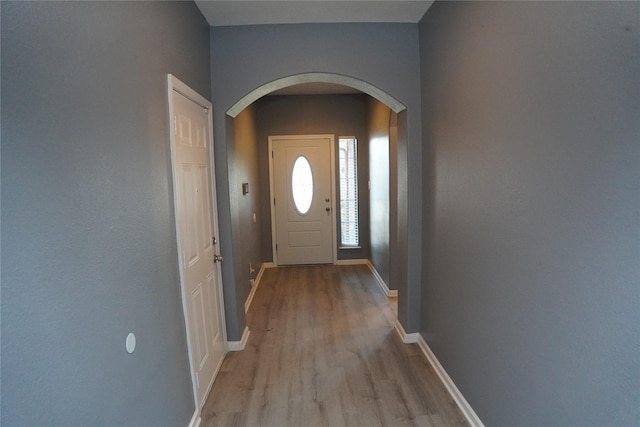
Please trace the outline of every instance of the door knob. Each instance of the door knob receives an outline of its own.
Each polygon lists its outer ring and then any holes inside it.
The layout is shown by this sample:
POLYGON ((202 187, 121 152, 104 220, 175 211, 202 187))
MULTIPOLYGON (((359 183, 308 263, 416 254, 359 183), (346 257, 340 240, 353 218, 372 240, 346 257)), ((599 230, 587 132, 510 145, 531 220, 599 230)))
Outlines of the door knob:
POLYGON ((214 254, 213 262, 215 263, 220 262, 224 261, 223 260, 223 256, 216 254, 214 254))
POLYGON ((326 212, 330 212, 330 208, 328 207, 324 210, 326 210, 326 212))

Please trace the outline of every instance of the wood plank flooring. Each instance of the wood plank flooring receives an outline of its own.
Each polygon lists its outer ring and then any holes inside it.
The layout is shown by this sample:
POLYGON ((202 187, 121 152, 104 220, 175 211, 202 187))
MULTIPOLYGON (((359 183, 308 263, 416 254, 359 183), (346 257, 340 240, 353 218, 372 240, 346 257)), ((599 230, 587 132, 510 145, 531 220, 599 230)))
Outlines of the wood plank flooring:
POLYGON ((228 353, 202 412, 202 426, 455 426, 466 425, 463 417, 416 345, 404 345, 394 330, 395 314, 394 304, 382 293, 368 267, 364 265, 336 266, 327 265, 266 269, 247 317, 251 333, 245 351, 228 353))

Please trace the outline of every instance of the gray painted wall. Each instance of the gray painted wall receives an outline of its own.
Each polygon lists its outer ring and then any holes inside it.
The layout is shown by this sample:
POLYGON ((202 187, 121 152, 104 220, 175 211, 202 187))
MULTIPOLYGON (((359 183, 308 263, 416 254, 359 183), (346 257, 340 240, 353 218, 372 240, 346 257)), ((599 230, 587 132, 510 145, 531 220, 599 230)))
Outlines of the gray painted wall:
POLYGON ((8 426, 136 425, 163 426, 187 425, 194 411, 179 283, 170 171, 166 76, 169 71, 207 97, 210 90, 208 25, 192 3, 1 2, 2 166, 2 274, 2 383, 1 424, 8 426), (138 345, 132 356, 125 352, 125 337, 131 330, 137 334, 138 345))
POLYGON ((436 2, 420 23, 420 36, 424 137, 427 169, 425 215, 428 247, 423 260, 428 267, 423 286, 422 333, 449 374, 486 425, 628 426, 640 424, 640 284, 640 189, 640 3, 595 2, 506 3, 436 2))
POLYGON ((389 282, 387 282, 388 287, 393 290, 397 290, 400 278, 399 269, 398 251, 397 247, 398 239, 398 146, 399 135, 398 126, 398 114, 391 110, 389 124, 389 264, 389 282))
POLYGON ((370 97, 367 106, 367 116, 369 155, 369 168, 372 172, 369 178, 370 182, 371 228, 371 262, 388 287, 390 282, 390 213, 391 209, 390 194, 390 121, 391 110, 387 106, 370 97))
MULTIPOLYGON (((399 319, 409 333, 419 330, 419 315, 421 268, 421 230, 422 206, 420 197, 406 197, 408 182, 412 184, 412 190, 421 195, 422 179, 422 155, 419 80, 418 25, 412 24, 319 24, 306 25, 217 27, 211 29, 211 64, 218 194, 221 209, 220 219, 223 230, 222 250, 225 257, 232 259, 235 253, 230 224, 228 172, 226 163, 235 149, 231 135, 233 124, 225 116, 226 111, 246 94, 276 79, 301 73, 322 72, 339 74, 356 78, 380 88, 401 101, 407 108, 404 119, 407 129, 406 138, 399 139, 399 164, 403 171, 399 181, 399 199, 402 204, 398 218, 405 230, 408 223, 412 223, 412 233, 398 233, 401 240, 398 252, 407 255, 400 258, 405 278, 399 284, 399 319)), ((228 333, 230 339, 239 339, 245 324, 244 314, 238 300, 233 267, 223 264, 228 333)))
MULTIPOLYGON (((367 259, 369 255, 369 209, 367 183, 368 175, 368 150, 366 120, 367 95, 312 95, 310 96, 266 96, 256 102, 260 150, 261 179, 263 224, 263 250, 266 260, 272 261, 272 247, 269 182, 268 136, 280 135, 333 134, 337 147, 338 136, 356 136, 358 143, 359 216, 359 226, 361 241, 361 249, 338 249, 338 259, 367 259)), ((338 248, 340 239, 339 214, 335 225, 338 232, 338 248)), ((336 183, 338 183, 338 160, 336 154, 336 183)), ((340 194, 337 187, 336 194, 340 194)))
POLYGON ((237 231, 238 256, 234 257, 236 277, 241 289, 241 301, 245 302, 251 289, 250 280, 255 278, 265 258, 262 252, 262 228, 270 227, 269 223, 264 223, 262 219, 260 202, 262 197, 263 187, 260 175, 260 166, 258 158, 259 146, 257 124, 254 105, 251 105, 240 113, 235 119, 235 155, 234 160, 230 165, 233 171, 234 180, 230 184, 230 190, 237 202, 233 211, 232 218, 234 222, 233 228, 237 231), (249 192, 243 196, 242 183, 249 183, 249 192), (253 222, 253 213, 256 217, 256 223, 253 222), (250 266, 254 271, 250 274, 250 266))

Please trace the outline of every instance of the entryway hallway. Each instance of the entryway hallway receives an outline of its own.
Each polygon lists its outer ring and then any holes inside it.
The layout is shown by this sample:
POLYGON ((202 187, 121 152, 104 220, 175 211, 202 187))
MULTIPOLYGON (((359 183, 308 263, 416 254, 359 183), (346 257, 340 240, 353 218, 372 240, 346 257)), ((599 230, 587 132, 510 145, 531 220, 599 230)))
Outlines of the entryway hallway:
POLYGON ((385 296, 366 265, 324 265, 266 269, 247 316, 247 322, 251 332, 245 351, 228 353, 202 412, 202 425, 206 427, 223 426, 446 426, 466 425, 463 417, 417 346, 404 344, 394 330, 396 303, 385 296))

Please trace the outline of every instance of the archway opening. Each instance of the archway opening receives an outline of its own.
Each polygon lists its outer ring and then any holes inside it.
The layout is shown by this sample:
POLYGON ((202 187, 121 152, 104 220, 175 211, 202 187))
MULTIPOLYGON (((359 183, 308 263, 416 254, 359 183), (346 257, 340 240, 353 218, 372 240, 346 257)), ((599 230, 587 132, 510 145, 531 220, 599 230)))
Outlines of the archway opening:
MULTIPOLYGON (((407 245, 399 240, 407 235, 407 230, 402 230, 397 218, 406 216, 407 198, 398 194, 398 173, 406 169, 406 150, 398 149, 403 143, 406 148, 407 125, 405 105, 386 92, 367 82, 347 76, 328 73, 307 73, 282 78, 265 84, 246 94, 226 111, 225 129, 228 170, 230 217, 227 226, 231 232, 231 262, 225 266, 230 272, 238 305, 243 301, 247 310, 253 296, 253 284, 260 277, 261 267, 272 265, 271 205, 268 170, 269 155, 267 139, 269 135, 334 133, 337 143, 339 136, 355 136, 356 131, 331 129, 319 130, 314 120, 300 118, 300 112, 313 110, 315 115, 330 120, 337 113, 347 117, 350 106, 358 104, 365 121, 364 130, 357 135, 359 160, 358 181, 362 207, 360 211, 368 217, 362 218, 361 231, 368 236, 359 251, 343 250, 337 257, 339 263, 367 262, 372 264, 388 296, 397 296, 400 283, 407 278, 406 253, 401 249, 407 245), (386 155, 372 159, 370 147, 374 144, 378 153, 386 151, 386 155), (374 214, 378 223, 386 221, 386 227, 371 229, 374 214), (323 86, 331 89, 327 92, 310 92, 309 87, 323 86), (291 115, 298 117, 301 126, 292 125, 291 115), (387 162, 382 169, 375 165, 382 160, 387 162), (341 97, 342 107, 333 102, 341 97), (376 173, 376 180, 371 182, 371 173, 376 173), (283 125, 288 119, 290 125, 283 125)), ((246 323, 239 319, 238 325, 246 323)))
POLYGON ((330 73, 304 73, 285 77, 269 82, 253 90, 239 100, 230 108, 226 112, 227 115, 234 118, 242 111, 257 100, 271 93, 285 88, 308 83, 325 83, 339 85, 352 88, 360 91, 378 100, 389 107, 394 113, 399 113, 407 108, 406 106, 394 97, 386 92, 367 82, 348 76, 330 73))

